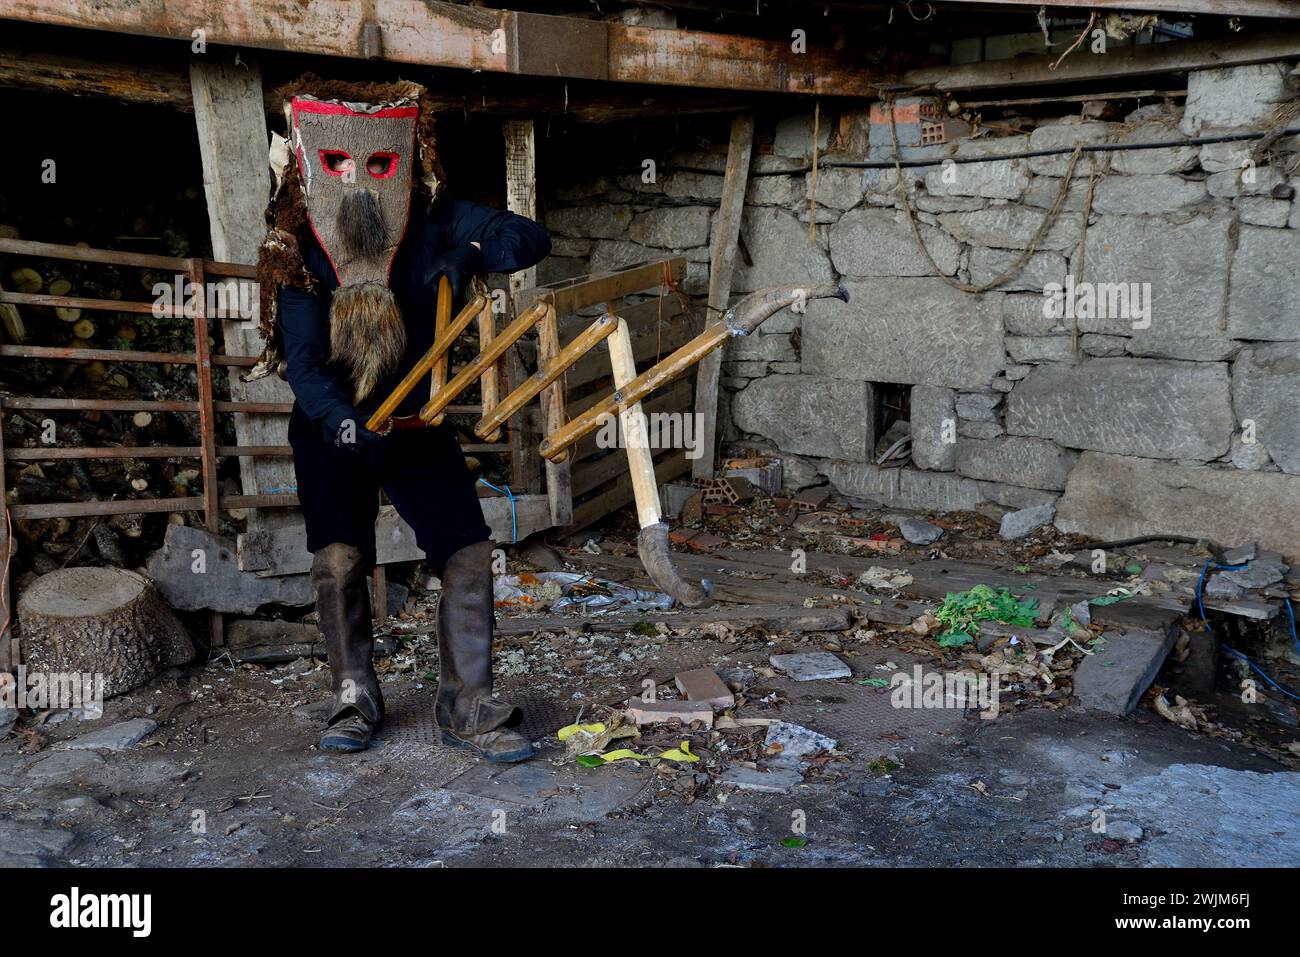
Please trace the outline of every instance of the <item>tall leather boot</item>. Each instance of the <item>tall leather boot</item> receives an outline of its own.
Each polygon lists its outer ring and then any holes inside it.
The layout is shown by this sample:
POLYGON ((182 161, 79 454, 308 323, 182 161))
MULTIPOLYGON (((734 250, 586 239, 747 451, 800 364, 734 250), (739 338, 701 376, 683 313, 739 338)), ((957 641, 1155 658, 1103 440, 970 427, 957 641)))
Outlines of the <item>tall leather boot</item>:
POLYGON ((489 760, 504 762, 524 761, 536 754, 531 742, 515 729, 523 722, 520 709, 493 698, 492 651, 494 608, 490 542, 481 542, 461 549, 448 560, 442 576, 442 594, 438 614, 440 673, 434 713, 445 744, 474 750, 489 760))
POLYGON ((325 642, 332 679, 334 701, 318 746, 322 751, 353 752, 365 750, 383 718, 383 701, 373 663, 373 629, 370 597, 367 588, 367 572, 360 549, 336 542, 315 553, 311 574, 321 634, 325 642))

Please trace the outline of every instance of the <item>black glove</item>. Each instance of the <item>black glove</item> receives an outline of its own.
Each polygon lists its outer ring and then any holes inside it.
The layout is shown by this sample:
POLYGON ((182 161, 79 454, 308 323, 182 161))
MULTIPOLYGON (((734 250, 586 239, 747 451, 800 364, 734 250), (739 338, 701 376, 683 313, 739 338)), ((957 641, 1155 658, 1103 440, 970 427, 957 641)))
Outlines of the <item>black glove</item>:
POLYGON ((335 447, 354 455, 359 456, 363 461, 372 466, 377 465, 383 448, 383 436, 367 428, 358 421, 346 418, 339 426, 333 438, 335 447))
POLYGON ((468 244, 442 254, 431 265, 424 280, 435 288, 439 277, 444 276, 449 280, 454 300, 460 300, 471 278, 483 272, 483 260, 481 252, 477 247, 468 244))

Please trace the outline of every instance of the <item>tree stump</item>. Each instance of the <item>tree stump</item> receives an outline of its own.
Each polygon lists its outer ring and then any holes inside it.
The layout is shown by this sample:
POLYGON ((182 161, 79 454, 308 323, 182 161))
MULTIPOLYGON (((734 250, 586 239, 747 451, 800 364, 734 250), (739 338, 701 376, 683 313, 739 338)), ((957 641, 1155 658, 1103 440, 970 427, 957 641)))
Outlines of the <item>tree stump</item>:
POLYGON ((128 570, 117 568, 78 567, 59 570, 40 577, 22 593, 17 604, 25 667, 30 671, 50 673, 90 673, 103 675, 105 697, 121 694, 147 682, 161 670, 191 661, 195 654, 194 646, 176 616, 147 578, 128 570))

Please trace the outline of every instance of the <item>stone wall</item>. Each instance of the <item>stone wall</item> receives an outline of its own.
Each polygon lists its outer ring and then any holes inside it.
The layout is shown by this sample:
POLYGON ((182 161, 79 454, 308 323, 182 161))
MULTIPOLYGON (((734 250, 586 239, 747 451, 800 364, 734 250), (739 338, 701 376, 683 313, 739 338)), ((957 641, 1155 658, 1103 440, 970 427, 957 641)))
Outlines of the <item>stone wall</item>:
MULTIPOLYGON (((729 343, 723 364, 721 427, 724 440, 781 451, 792 487, 829 482, 842 495, 921 510, 970 508, 985 501, 1011 508, 1057 504, 1057 526, 1106 539, 1161 532, 1210 536, 1227 544, 1255 540, 1291 555, 1300 554, 1300 206, 1292 140, 1246 167, 1251 143, 1229 143, 1097 154, 1092 210, 1085 236, 1081 220, 1092 167, 1086 156, 1068 183, 1069 156, 966 163, 903 170, 912 207, 933 266, 918 248, 900 203, 894 170, 821 168, 811 215, 812 175, 757 176, 751 179, 741 232, 746 260, 736 268, 733 294, 775 283, 843 281, 852 299, 813 302, 804 315, 782 313, 755 335, 729 343), (876 388, 881 382, 911 385, 912 463, 887 470, 874 464, 876 388), (1116 285, 1099 288, 1104 307, 1077 319, 1052 317, 1044 307, 1049 284, 1140 284, 1127 310, 1116 285), (1058 220, 1040 238, 1024 267, 992 291, 974 294, 953 288, 937 272, 961 283, 982 284, 1003 273, 1035 240, 1047 210, 1067 190, 1058 220)), ((632 174, 570 186, 551 195, 546 223, 555 236, 556 255, 543 267, 544 279, 617 266, 678 252, 690 261, 686 291, 702 294, 707 287, 708 244, 722 176, 679 170, 646 182, 632 174)), ((899 126, 907 159, 993 155, 1099 142, 1139 143, 1266 128, 1278 103, 1291 99, 1289 65, 1274 64, 1191 73, 1187 102, 1146 105, 1126 116, 1105 120, 1071 116, 1041 120, 1025 135, 959 140, 955 145, 907 146, 912 130, 899 126)), ((822 161, 888 159, 892 154, 888 124, 857 114, 822 123, 822 161)), ((813 148, 811 116, 759 117, 773 133, 770 152, 755 156, 752 170, 764 174, 806 166, 813 148)), ((675 165, 722 170, 726 153, 713 150, 674 154, 675 165)))

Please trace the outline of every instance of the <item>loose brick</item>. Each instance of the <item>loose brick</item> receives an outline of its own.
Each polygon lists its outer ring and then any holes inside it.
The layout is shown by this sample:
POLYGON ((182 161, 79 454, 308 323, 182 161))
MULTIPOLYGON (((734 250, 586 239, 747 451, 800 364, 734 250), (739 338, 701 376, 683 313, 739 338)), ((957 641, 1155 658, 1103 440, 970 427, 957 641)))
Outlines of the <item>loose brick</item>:
POLYGON ((646 702, 637 697, 629 701, 627 712, 628 718, 639 726, 678 720, 684 725, 688 725, 695 721, 701 721, 705 727, 713 727, 713 708, 707 702, 679 700, 658 700, 646 702))
POLYGON ((716 709, 725 709, 733 707, 735 703, 734 696, 721 679, 711 668, 701 668, 678 673, 675 677, 675 683, 678 689, 690 702, 704 702, 716 709))

